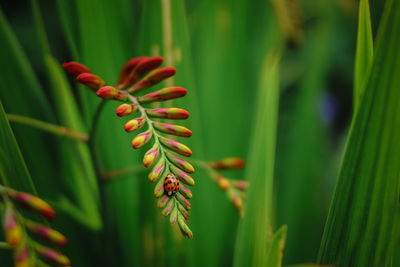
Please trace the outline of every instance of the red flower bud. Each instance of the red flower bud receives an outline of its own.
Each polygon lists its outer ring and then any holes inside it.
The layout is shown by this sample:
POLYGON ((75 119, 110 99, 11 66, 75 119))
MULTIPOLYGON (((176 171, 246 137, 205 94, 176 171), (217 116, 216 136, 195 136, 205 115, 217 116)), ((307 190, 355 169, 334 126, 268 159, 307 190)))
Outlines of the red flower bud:
POLYGON ((119 117, 123 117, 124 116, 129 115, 135 112, 137 108, 136 105, 132 104, 122 104, 116 109, 116 113, 119 117))
POLYGON ((186 95, 188 91, 184 88, 180 87, 168 87, 162 89, 137 98, 140 103, 146 103, 162 101, 182 97, 186 95))
POLYGON ((91 73, 81 73, 83 74, 79 74, 76 79, 79 83, 83 84, 88 87, 94 92, 103 86, 105 83, 100 77, 91 73))
POLYGON ((134 87, 128 92, 137 92, 144 89, 148 88, 162 81, 167 78, 172 76, 176 73, 176 69, 171 67, 166 67, 154 70, 145 76, 141 81, 134 85, 134 87))
POLYGON ((23 206, 30 209, 46 218, 51 220, 55 218, 55 213, 51 206, 41 199, 33 195, 27 193, 21 192, 16 191, 12 189, 7 189, 7 192, 11 199, 23 206))
POLYGON ((190 137, 192 134, 192 132, 188 129, 182 126, 172 124, 158 123, 157 122, 153 123, 153 125, 156 130, 169 134, 179 136, 186 137, 190 137))
POLYGON ((121 85, 128 77, 129 75, 139 62, 145 59, 149 58, 150 57, 143 56, 142 57, 138 57, 130 59, 124 66, 121 71, 119 77, 117 84, 117 85, 121 85))
POLYGON ((104 86, 100 88, 96 93, 98 96, 104 99, 113 99, 118 96, 119 92, 119 90, 111 86, 104 86))
POLYGON ((134 69, 130 72, 128 76, 121 84, 121 86, 125 87, 135 83, 148 72, 160 66, 163 61, 163 57, 153 57, 149 58, 144 58, 138 62, 134 69))
POLYGON ((144 124, 146 121, 147 120, 143 117, 139 117, 141 118, 136 118, 128 121, 125 125, 124 127, 125 131, 129 133, 136 130, 141 128, 144 124))
POLYGON ((186 119, 189 117, 189 113, 186 110, 178 108, 158 108, 156 109, 146 109, 146 113, 151 117, 159 118, 174 119, 186 119))
POLYGON ((64 246, 67 244, 67 240, 65 236, 59 232, 55 230, 44 225, 39 224, 28 220, 26 220, 25 223, 26 228, 31 232, 39 237, 52 243, 59 246, 64 246))
POLYGON ((66 62, 62 65, 64 69, 67 72, 72 75, 77 76, 83 73, 91 73, 91 71, 84 65, 77 62, 66 62))

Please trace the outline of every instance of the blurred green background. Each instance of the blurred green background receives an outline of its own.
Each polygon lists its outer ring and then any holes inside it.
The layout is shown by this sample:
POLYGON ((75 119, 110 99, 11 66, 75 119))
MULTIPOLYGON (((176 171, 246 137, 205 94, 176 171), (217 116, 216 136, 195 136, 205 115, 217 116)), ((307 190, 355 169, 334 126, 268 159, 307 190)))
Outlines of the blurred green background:
MULTIPOLYGON (((87 132, 99 100, 64 74, 58 65, 71 60, 79 61, 110 83, 116 81, 120 69, 129 58, 141 55, 161 55, 177 69, 174 84, 188 89, 188 96, 173 102, 175 106, 187 109, 191 115, 186 124, 194 133, 187 143, 196 159, 213 160, 229 156, 237 156, 246 159, 257 157, 249 152, 257 122, 255 118, 263 62, 271 50, 277 49, 282 56, 279 68, 279 106, 274 181, 271 225, 274 231, 283 224, 288 225, 284 264, 315 262, 352 114, 352 96, 358 2, 354 0, 329 0, 311 1, 289 0, 205 0, 201 1, 163 0, 99 0, 15 1, 1 0, 0 98, 7 112, 24 115, 87 132), (172 48, 166 44, 165 6, 170 7, 172 48), (41 16, 33 7, 40 7, 41 16)), ((51 135, 23 125, 11 124, 39 195, 52 202, 59 215, 54 225, 66 234, 70 242, 64 251, 71 259, 73 266, 232 266, 239 216, 225 195, 203 171, 196 169, 190 224, 195 236, 193 240, 184 240, 159 213, 153 194, 153 185, 147 181, 147 171, 96 185, 99 167, 106 171, 138 165, 144 152, 131 150, 129 136, 121 130, 124 122, 113 114, 118 103, 106 103, 98 123, 98 133, 94 142, 94 156, 86 145, 51 135)), ((371 6, 372 28, 376 32, 384 1, 372 1, 371 6)), ((227 177, 246 179, 247 170, 227 171, 227 177)), ((10 257, 6 252, 0 252, 1 259, 10 257)))

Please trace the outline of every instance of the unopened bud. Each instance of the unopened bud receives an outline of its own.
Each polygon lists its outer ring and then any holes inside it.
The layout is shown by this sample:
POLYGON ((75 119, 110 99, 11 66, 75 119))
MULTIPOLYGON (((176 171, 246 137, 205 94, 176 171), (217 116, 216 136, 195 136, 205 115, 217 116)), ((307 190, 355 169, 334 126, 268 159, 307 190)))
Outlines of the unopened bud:
POLYGON ((166 152, 166 155, 171 162, 184 171, 188 173, 193 173, 194 171, 194 169, 192 165, 188 162, 178 157, 177 157, 170 153, 166 152))
POLYGON ((81 73, 81 74, 76 77, 78 78, 76 78, 79 83, 83 84, 88 87, 93 91, 95 92, 105 84, 105 82, 98 76, 91 73, 81 73))
POLYGON ((243 159, 235 157, 228 157, 230 158, 225 158, 217 161, 209 162, 209 164, 212 168, 219 169, 231 169, 242 168, 245 166, 245 162, 243 159))
POLYGON ((164 133, 165 133, 178 136, 186 137, 190 137, 192 134, 192 132, 188 129, 182 126, 171 124, 160 123, 154 122, 153 125, 155 129, 164 133))
POLYGON ((41 199, 33 195, 27 193, 21 192, 16 191, 11 189, 8 189, 7 191, 10 198, 19 204, 45 217, 46 218, 51 220, 55 218, 55 213, 51 206, 41 199))
POLYGON ((119 117, 123 117, 131 114, 135 112, 137 108, 136 105, 132 104, 122 104, 116 109, 116 113, 119 117))
POLYGON ((151 117, 157 118, 176 119, 186 119, 189 117, 189 113, 186 110, 178 108, 158 108, 156 109, 146 109, 146 113, 151 117))
POLYGON ((77 62, 66 62, 62 65, 64 69, 64 70, 68 72, 70 74, 74 76, 77 76, 83 73, 91 73, 91 71, 84 65, 77 62))
POLYGON ((175 152, 184 156, 189 157, 192 155, 192 151, 186 146, 183 144, 174 140, 168 139, 163 137, 159 137, 161 144, 175 152))
POLYGON ((168 87, 159 90, 137 98, 137 100, 141 103, 146 103, 163 101, 176 98, 182 97, 186 95, 188 91, 184 88, 180 87, 168 87))
POLYGON ((151 139, 152 135, 152 131, 146 131, 136 136, 132 141, 132 143, 131 143, 133 148, 137 149, 143 146, 144 145, 151 139))

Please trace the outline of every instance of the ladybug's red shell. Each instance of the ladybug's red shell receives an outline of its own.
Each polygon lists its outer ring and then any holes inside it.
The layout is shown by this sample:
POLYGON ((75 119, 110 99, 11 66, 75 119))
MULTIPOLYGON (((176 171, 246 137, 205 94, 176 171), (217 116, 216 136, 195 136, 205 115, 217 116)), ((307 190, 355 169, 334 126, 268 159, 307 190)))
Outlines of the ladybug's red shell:
POLYGON ((167 174, 164 180, 164 189, 168 195, 169 196, 178 192, 179 188, 179 181, 174 174, 170 173, 168 174, 167 174))

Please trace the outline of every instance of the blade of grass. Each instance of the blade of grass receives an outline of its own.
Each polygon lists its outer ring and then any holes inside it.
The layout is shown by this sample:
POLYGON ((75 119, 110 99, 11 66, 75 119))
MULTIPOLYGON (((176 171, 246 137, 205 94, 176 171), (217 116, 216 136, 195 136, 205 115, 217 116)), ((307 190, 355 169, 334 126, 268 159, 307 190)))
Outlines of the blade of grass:
MULTIPOLYGON (((87 145, 69 140, 61 140, 63 164, 62 180, 67 187, 67 192, 73 196, 72 198, 85 215, 81 217, 86 219, 80 221, 93 230, 99 230, 101 227, 101 221, 99 211, 99 195, 95 172, 87 145)), ((45 65, 46 66, 52 93, 52 99, 55 105, 58 117, 61 124, 67 127, 81 131, 85 131, 82 119, 71 90, 66 79, 64 72, 61 68, 60 64, 51 56, 51 52, 41 14, 38 4, 36 0, 31 0, 34 21, 45 65)))
POLYGON ((287 227, 288 226, 284 225, 283 226, 279 228, 273 236, 272 240, 268 253, 267 260, 267 264, 264 266, 275 267, 280 267, 282 266, 282 262, 283 254, 285 246, 287 231, 287 227))
MULTIPOLYGON (((73 28, 76 22, 77 28, 77 37, 72 40, 79 51, 79 60, 108 83, 113 84, 117 79, 119 70, 128 59, 133 56, 137 43, 136 29, 134 21, 136 17, 132 1, 94 0, 87 1, 73 1, 73 8, 63 14, 66 18, 63 26, 73 28)), ((106 261, 104 264, 110 266, 138 266, 143 265, 141 260, 144 254, 141 248, 139 225, 141 213, 147 211, 140 209, 140 179, 131 179, 135 176, 144 178, 138 175, 130 175, 130 179, 122 179, 116 182, 104 185, 105 230, 104 253, 106 261)), ((95 153, 98 157, 96 161, 106 170, 122 168, 133 165, 140 161, 137 152, 133 151, 130 145, 131 135, 127 135, 123 130, 124 120, 119 118, 115 115, 115 109, 119 104, 114 102, 106 104, 99 117, 96 137, 93 141, 95 153)), ((90 125, 92 119, 100 100, 85 88, 80 88, 80 93, 86 124, 90 125)))
POLYGON ((0 170, 0 174, 2 183, 6 186, 19 190, 32 193, 37 194, 27 167, 25 163, 17 143, 10 126, 8 121, 1 100, 0 102, 0 170))
POLYGON ((277 52, 270 52, 265 60, 261 72, 261 78, 257 98, 257 103, 255 107, 255 119, 252 131, 251 145, 247 161, 246 176, 249 181, 248 199, 245 205, 245 216, 239 227, 234 258, 234 266, 266 266, 267 260, 267 253, 271 240, 267 233, 267 222, 271 220, 272 210, 272 194, 275 150, 279 95, 279 66, 280 54, 277 52))
POLYGON ((373 58, 373 38, 371 26, 370 11, 369 4, 369 0, 361 0, 359 4, 358 25, 357 42, 355 62, 354 83, 354 111, 358 110, 359 105, 363 92, 368 75, 368 70, 372 64, 373 58))
MULTIPOLYGON (((54 113, 34 71, 12 29, 8 23, 2 11, 0 11, 0 35, 3 39, 0 43, 0 61, 4 63, 0 65, 0 97, 7 112, 27 116, 54 123, 55 119, 54 113)), ((51 198, 56 197, 59 187, 56 180, 52 179, 57 171, 57 164, 47 164, 52 160, 54 151, 47 145, 54 144, 55 139, 49 135, 23 125, 13 125, 13 130, 29 168, 34 177, 35 183, 42 197, 51 198), (47 166, 45 169, 41 166, 47 166)))
POLYGON ((327 85, 327 80, 332 60, 332 49, 333 23, 331 14, 324 11, 321 15, 321 21, 310 30, 301 52, 302 62, 306 70, 297 84, 290 88, 291 92, 286 94, 281 106, 281 119, 279 125, 276 177, 277 201, 276 208, 277 225, 288 224, 288 239, 286 245, 285 263, 293 263, 311 261, 315 259, 319 245, 326 213, 326 208, 329 204, 329 198, 323 198, 326 193, 324 184, 325 170, 329 162, 329 143, 326 124, 325 126, 319 109, 324 91, 327 85), (317 200, 326 205, 313 205, 317 200), (305 241, 308 246, 303 246, 305 241))
POLYGON ((378 32, 373 62, 370 74, 367 79, 365 91, 358 111, 352 123, 344 157, 336 186, 319 253, 318 261, 322 263, 332 263, 341 266, 385 266, 390 263, 399 238, 400 214, 399 196, 400 192, 400 139, 400 90, 400 76, 395 74, 400 72, 400 37, 398 33, 400 29, 400 2, 389 0, 386 4, 378 32))

